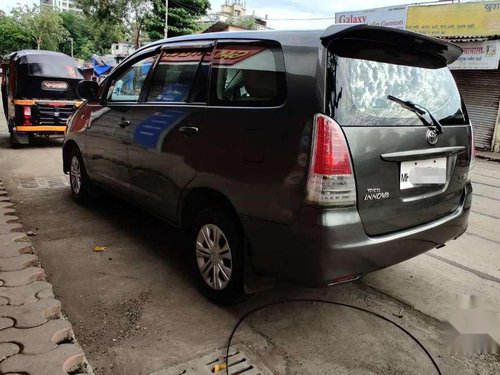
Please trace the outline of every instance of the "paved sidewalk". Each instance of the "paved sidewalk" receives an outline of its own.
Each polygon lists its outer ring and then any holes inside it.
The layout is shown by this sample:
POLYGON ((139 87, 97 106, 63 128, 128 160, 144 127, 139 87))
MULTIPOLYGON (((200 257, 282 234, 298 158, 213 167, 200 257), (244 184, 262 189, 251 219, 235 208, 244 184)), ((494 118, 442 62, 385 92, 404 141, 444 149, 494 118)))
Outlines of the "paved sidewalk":
POLYGON ((76 344, 71 324, 61 315, 61 302, 54 298, 51 284, 45 281, 45 274, 39 263, 29 239, 18 222, 8 196, 0 179, 0 373, 20 373, 28 375, 46 375, 93 374, 81 348, 76 344))
POLYGON ((476 157, 480 159, 483 159, 493 161, 500 162, 500 153, 496 152, 481 151, 477 150, 476 153, 476 157))

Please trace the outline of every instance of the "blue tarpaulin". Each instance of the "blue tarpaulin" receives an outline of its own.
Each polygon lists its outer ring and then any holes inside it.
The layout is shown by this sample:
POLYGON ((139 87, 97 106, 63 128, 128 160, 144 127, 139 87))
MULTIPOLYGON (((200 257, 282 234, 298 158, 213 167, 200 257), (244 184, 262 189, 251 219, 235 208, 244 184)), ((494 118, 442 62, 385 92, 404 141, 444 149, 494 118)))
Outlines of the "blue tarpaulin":
POLYGON ((115 66, 113 65, 109 65, 104 62, 102 58, 96 55, 92 55, 91 57, 91 61, 94 69, 95 74, 98 76, 105 74, 106 74, 115 66))

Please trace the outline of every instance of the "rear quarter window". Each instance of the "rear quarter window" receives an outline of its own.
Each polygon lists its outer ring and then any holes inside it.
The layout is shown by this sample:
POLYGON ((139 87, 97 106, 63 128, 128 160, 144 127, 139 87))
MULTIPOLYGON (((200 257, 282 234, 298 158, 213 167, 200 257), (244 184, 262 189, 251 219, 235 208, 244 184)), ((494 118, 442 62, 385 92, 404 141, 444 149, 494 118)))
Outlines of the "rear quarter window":
POLYGON ((277 43, 263 42, 219 42, 213 56, 210 99, 210 104, 215 105, 253 107, 278 106, 284 103, 286 99, 285 71, 281 47, 277 43))

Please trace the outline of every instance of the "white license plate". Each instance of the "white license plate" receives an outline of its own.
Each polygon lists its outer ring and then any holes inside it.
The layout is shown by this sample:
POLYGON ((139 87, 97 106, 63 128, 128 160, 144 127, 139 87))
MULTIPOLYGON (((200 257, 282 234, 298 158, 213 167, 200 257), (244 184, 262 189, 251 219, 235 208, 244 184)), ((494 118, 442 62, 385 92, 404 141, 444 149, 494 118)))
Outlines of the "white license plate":
POLYGON ((400 190, 408 189, 424 185, 437 185, 446 183, 446 178, 447 158, 443 157, 439 158, 421 160, 417 160, 401 162, 400 173, 400 190))

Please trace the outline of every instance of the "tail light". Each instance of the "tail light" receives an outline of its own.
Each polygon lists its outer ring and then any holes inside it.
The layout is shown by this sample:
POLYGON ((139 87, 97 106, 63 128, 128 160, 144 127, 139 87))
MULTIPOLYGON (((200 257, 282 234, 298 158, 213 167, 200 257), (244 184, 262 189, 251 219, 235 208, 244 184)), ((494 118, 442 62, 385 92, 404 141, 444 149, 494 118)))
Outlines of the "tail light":
POLYGON ((31 107, 29 106, 24 106, 23 109, 24 124, 22 125, 31 125, 31 107))
POLYGON ((350 155, 346 140, 342 130, 338 124, 331 118, 322 114, 318 114, 314 116, 312 149, 307 186, 307 199, 308 203, 324 206, 334 206, 339 207, 352 206, 356 204, 356 187, 350 155))

